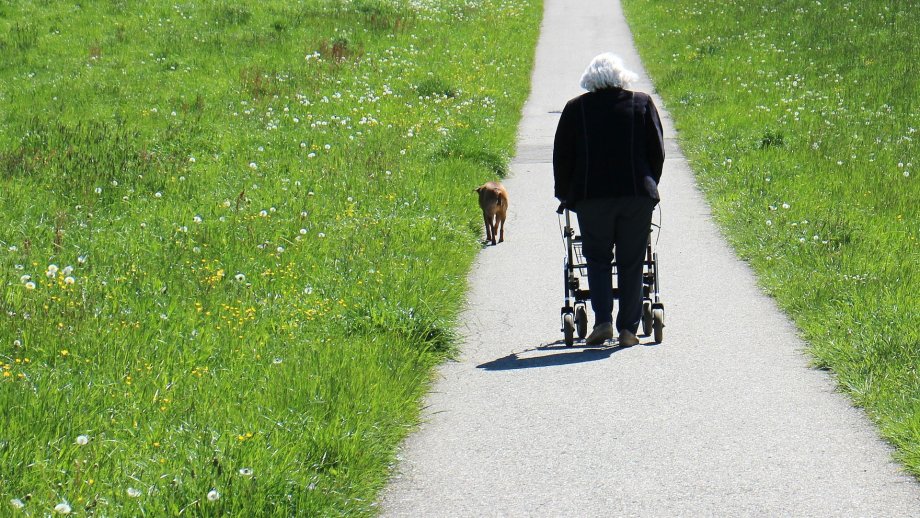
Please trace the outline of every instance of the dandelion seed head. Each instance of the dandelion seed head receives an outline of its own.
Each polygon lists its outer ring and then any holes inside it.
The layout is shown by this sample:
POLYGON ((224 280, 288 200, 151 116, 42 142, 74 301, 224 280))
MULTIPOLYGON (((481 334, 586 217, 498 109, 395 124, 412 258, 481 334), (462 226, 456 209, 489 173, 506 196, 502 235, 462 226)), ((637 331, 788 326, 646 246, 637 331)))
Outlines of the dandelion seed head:
POLYGON ((17 498, 14 498, 10 500, 10 505, 15 509, 21 509, 25 507, 25 503, 21 500, 17 498))
POLYGON ((276 249, 276 250, 279 254, 284 252, 285 250, 286 249, 282 246, 278 246, 276 249))
POLYGON ((157 191, 154 195, 155 198, 162 198, 162 192, 157 191))
POLYGON ((66 502, 61 502, 54 507, 54 512, 65 515, 71 513, 71 506, 66 502))
POLYGON ((250 468, 241 468, 239 471, 240 476, 249 477, 253 475, 253 470, 250 468))
POLYGON ((36 288, 36 284, 34 282, 30 281, 25 283, 25 288, 29 290, 33 290, 36 288))
POLYGON ((207 493, 207 500, 212 502, 216 501, 220 498, 220 494, 217 490, 213 489, 207 493))
POLYGON ((25 274, 27 275, 22 275, 20 278, 20 282, 24 284, 31 280, 31 275, 25 274))
POLYGON ((244 282, 246 278, 244 274, 242 273, 237 273, 235 276, 235 280, 240 283, 244 282))
POLYGON ((64 278, 64 283, 68 285, 73 285, 75 282, 75 278, 71 276, 68 276, 64 278))
POLYGON ((132 487, 128 487, 126 491, 126 493, 129 497, 133 498, 137 498, 141 495, 141 491, 137 489, 132 487))
POLYGON ((783 209, 789 209, 790 207, 791 206, 787 203, 783 203, 782 206, 783 209))
POLYGON ((254 170, 258 169, 258 166, 256 162, 250 162, 249 167, 254 170))
POLYGON ((102 188, 100 187, 96 187, 94 190, 95 193, 97 194, 101 194, 102 192, 102 188))
POLYGON ((199 224, 203 222, 203 218, 199 215, 195 215, 197 216, 194 216, 193 221, 194 223, 199 224))

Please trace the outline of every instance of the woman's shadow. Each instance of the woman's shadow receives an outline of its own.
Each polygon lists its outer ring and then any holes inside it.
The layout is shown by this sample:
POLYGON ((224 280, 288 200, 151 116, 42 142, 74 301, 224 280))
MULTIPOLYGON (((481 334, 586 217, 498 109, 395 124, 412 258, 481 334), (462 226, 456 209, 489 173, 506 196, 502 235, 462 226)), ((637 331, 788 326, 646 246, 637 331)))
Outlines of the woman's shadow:
POLYGON ((478 365, 477 368, 492 371, 499 371, 558 366, 608 359, 612 354, 628 348, 614 344, 602 347, 567 346, 560 340, 516 353, 512 353, 506 356, 478 365), (541 354, 545 352, 550 352, 550 354, 541 354))

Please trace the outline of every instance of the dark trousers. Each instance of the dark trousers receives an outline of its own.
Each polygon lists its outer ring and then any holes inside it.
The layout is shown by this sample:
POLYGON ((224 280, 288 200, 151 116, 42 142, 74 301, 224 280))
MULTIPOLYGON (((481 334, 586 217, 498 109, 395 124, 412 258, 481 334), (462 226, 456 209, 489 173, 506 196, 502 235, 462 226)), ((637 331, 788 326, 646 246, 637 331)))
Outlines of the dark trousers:
POLYGON ((614 198, 582 200, 577 203, 577 215, 582 238, 582 250, 586 260, 591 303, 595 316, 595 325, 612 321, 613 302, 612 265, 615 250, 617 266, 617 282, 620 304, 615 326, 618 331, 627 330, 637 334, 641 318, 643 289, 642 274, 652 215, 656 201, 645 197, 618 197, 614 198))

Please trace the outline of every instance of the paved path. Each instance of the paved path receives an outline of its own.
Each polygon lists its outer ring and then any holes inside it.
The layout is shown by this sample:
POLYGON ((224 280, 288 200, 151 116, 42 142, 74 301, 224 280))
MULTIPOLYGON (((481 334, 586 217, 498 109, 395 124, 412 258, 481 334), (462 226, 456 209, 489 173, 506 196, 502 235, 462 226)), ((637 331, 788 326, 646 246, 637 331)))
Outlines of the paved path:
POLYGON ((920 516, 920 486, 889 459, 891 452, 862 413, 836 392, 828 374, 810 369, 794 327, 757 288, 751 271, 733 255, 716 229, 674 139, 674 131, 659 98, 669 148, 662 186, 663 230, 658 247, 667 315, 664 344, 597 350, 559 347, 559 308, 562 303, 562 248, 552 195, 551 146, 558 115, 566 100, 580 93, 577 82, 589 59, 603 51, 617 52, 642 78, 636 89, 652 92, 616 0, 547 0, 530 97, 519 134, 518 154, 506 185, 512 198, 506 243, 484 250, 472 272, 469 305, 464 317, 465 344, 458 361, 445 364, 428 400, 424 425, 405 444, 393 479, 381 499, 384 516, 702 516, 920 516))

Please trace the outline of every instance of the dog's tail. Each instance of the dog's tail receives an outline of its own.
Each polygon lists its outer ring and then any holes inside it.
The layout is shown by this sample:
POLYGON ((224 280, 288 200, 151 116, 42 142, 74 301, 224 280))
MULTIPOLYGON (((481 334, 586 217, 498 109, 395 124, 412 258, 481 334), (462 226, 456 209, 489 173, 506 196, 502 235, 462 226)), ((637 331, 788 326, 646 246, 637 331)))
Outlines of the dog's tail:
POLYGON ((508 204, 507 201, 507 197, 503 195, 502 191, 498 189, 493 189, 495 196, 495 204, 500 207, 505 207, 506 209, 508 204))

